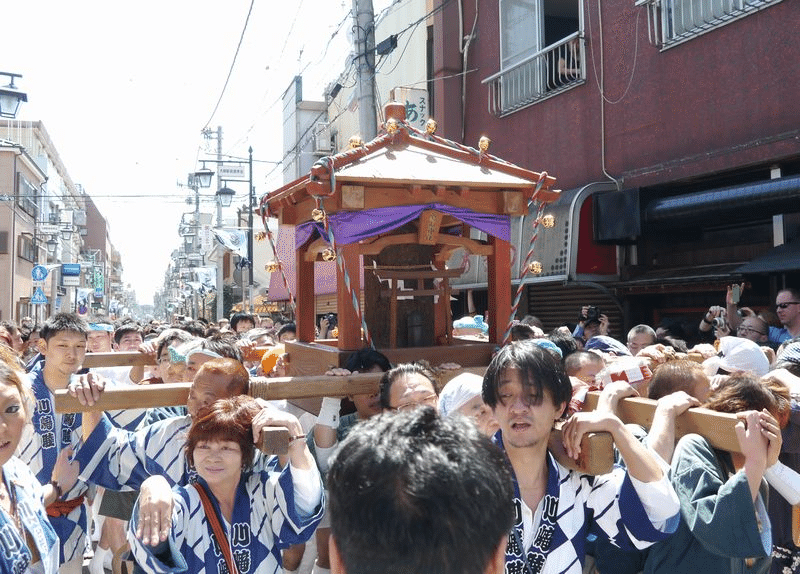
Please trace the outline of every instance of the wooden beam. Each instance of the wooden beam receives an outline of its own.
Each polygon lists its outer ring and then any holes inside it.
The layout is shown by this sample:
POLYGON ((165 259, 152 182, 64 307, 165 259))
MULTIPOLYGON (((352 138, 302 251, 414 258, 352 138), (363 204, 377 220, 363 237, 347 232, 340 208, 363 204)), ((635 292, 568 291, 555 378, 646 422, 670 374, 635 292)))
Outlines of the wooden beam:
POLYGON ((511 273, 510 246, 509 242, 490 235, 490 243, 493 247, 493 254, 487 257, 488 293, 488 307, 489 341, 496 344, 501 344, 511 312, 511 273))
MULTIPOLYGON (((730 452, 741 452, 734 428, 738 420, 736 414, 718 412, 700 407, 696 407, 688 410, 676 418, 675 425, 675 433, 676 439, 690 433, 699 434, 706 438, 713 447, 730 452)), ((656 406, 656 401, 639 397, 630 397, 620 400, 618 407, 618 413, 621 420, 626 423, 638 424, 648 429, 651 425, 656 406)), ((584 410, 593 410, 598 403, 599 392, 589 392, 584 403, 584 410)))
POLYGON ((149 354, 137 352, 109 352, 105 353, 86 353, 83 363, 83 368, 93 368, 123 366, 151 366, 156 364, 156 358, 154 354, 149 354))
MULTIPOLYGON (((362 347, 361 323, 353 303, 353 296, 347 288, 344 276, 337 266, 337 300, 338 322, 338 336, 337 347, 342 350, 356 350, 362 347)), ((344 260, 344 267, 350 278, 350 285, 356 295, 356 300, 360 302, 360 262, 357 242, 340 247, 341 255, 344 260)))

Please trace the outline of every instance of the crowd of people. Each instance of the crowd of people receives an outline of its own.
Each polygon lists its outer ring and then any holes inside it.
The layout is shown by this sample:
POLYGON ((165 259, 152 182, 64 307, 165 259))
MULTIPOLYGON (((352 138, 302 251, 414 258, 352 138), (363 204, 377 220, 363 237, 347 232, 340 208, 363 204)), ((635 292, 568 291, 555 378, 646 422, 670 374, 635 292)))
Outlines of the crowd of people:
MULTIPOLYGON (((166 324, 57 313, 40 326, 0 324, 0 547, 0 572, 80 573, 85 557, 91 555, 90 574, 109 571, 111 556, 125 556, 141 572, 296 573, 308 548, 314 550, 312 573, 582 573, 799 572, 800 558, 792 530, 792 506, 800 502, 800 292, 789 288, 777 293, 775 314, 739 306, 744 286, 734 286, 694 324, 636 325, 622 339, 611 336, 608 318, 590 305, 579 310, 579 320, 548 331, 534 316, 523 317, 511 329, 511 341, 497 348, 483 377, 450 363, 432 365, 423 360, 393 365, 380 351, 368 347, 352 353, 344 368, 331 368, 329 377, 382 372, 378 392, 344 397, 323 397, 319 412, 307 413, 287 402, 249 398, 250 377, 286 375, 285 343, 295 338, 295 324, 240 312, 215 324, 182 320, 166 324), (91 408, 109 388, 191 382, 186 405, 106 411, 91 408), (736 450, 715 449, 714 429, 678 436, 675 418, 696 406, 735 415, 736 450), (595 476, 576 470, 585 435, 608 432, 615 446, 612 471, 595 476), (141 352, 153 357, 152 366, 83 368, 86 353, 141 352), (656 401, 651 422, 645 426, 625 424, 618 413, 621 400, 640 395, 656 401), (261 434, 280 428, 289 436, 287 453, 273 456, 260 450, 261 434), (88 408, 83 413, 56 413, 53 392, 66 389, 88 408), (588 392, 599 391, 596 409, 583 409, 588 392), (558 427, 565 456, 552 448, 554 428, 558 427), (266 349, 262 360, 247 361, 253 348, 266 349)), ((486 325, 482 317, 455 321, 454 335, 477 336, 486 325)), ((330 337, 335 315, 321 317, 319 337, 330 337)))

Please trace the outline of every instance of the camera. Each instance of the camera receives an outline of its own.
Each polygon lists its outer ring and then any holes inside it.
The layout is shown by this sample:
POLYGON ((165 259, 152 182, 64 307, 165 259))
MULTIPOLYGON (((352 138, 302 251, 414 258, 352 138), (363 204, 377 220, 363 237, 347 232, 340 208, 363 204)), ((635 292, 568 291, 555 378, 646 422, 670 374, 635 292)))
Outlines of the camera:
POLYGON ((337 326, 337 315, 333 313, 328 313, 324 318, 328 320, 328 329, 332 329, 337 326))
POLYGON ((585 315, 580 317, 579 320, 584 322, 585 324, 591 322, 599 322, 601 313, 599 308, 595 306, 588 306, 585 315))
POLYGON ((714 329, 723 327, 724 328, 726 324, 726 321, 724 317, 715 317, 712 322, 714 329))

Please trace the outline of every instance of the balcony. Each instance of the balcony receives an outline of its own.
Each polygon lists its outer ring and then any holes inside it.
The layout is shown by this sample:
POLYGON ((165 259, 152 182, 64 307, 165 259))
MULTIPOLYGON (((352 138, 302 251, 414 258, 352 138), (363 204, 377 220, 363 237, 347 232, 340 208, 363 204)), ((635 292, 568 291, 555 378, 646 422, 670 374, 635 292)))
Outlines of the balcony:
POLYGON ((482 84, 488 84, 488 102, 489 112, 498 117, 502 117, 585 83, 586 76, 585 63, 585 46, 579 31, 529 56, 499 72, 483 80, 482 84))

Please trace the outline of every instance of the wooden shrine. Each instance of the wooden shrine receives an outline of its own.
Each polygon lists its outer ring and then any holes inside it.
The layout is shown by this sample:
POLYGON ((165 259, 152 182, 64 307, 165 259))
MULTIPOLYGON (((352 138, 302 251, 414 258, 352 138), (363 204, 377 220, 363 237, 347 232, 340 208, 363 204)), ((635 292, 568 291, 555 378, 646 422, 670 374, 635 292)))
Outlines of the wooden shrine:
POLYGON ((281 224, 295 226, 296 248, 295 286, 297 342, 288 346, 291 375, 313 375, 335 364, 343 364, 349 354, 371 342, 393 361, 427 359, 434 363, 450 361, 467 366, 487 366, 494 346, 502 341, 511 312, 511 253, 508 232, 511 217, 527 215, 529 202, 549 203, 557 199, 559 192, 551 190, 555 178, 519 167, 489 154, 487 137, 476 150, 436 136, 432 119, 424 133, 405 122, 405 106, 393 102, 386 106, 382 133, 368 143, 352 138, 349 150, 318 160, 308 175, 263 196, 258 210, 263 218, 276 216, 281 224), (449 282, 463 273, 463 269, 448 269, 446 264, 457 249, 487 257, 490 330, 488 344, 453 341, 449 282), (314 261, 337 261, 338 341, 315 342, 314 261), (352 301, 358 301, 360 261, 364 263, 364 309, 356 309, 352 301), (485 240, 470 237, 473 228, 486 232, 485 240))

